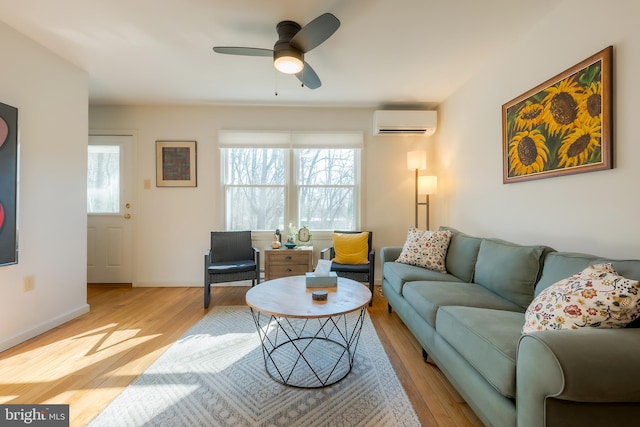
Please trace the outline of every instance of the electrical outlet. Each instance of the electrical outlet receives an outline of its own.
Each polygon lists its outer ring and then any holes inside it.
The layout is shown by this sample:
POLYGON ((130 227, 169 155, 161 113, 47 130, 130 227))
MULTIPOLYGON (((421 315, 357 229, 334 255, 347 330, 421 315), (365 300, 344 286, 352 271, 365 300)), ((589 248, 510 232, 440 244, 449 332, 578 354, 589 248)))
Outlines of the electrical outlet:
POLYGON ((35 289, 35 280, 34 276, 25 276, 23 279, 23 291, 26 292, 31 291, 35 289))

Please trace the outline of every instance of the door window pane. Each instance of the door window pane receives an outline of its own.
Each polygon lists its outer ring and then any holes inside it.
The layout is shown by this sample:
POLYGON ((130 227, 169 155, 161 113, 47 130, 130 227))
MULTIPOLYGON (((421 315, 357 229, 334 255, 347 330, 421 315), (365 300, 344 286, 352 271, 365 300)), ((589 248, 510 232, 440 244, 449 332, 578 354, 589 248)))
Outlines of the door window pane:
POLYGON ((120 147, 116 145, 89 145, 88 150, 87 206, 88 213, 101 214, 119 213, 120 207, 120 147))

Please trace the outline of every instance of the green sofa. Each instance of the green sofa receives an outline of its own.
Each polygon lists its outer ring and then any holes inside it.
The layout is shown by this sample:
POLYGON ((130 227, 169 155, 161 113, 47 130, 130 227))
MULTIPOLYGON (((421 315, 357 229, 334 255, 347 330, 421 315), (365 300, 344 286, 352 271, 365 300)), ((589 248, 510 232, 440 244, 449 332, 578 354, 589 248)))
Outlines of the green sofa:
POLYGON ((592 264, 611 262, 619 275, 640 281, 640 260, 617 261, 584 254, 557 252, 545 246, 523 246, 496 239, 473 237, 448 227, 440 228, 453 232, 446 256, 446 274, 396 262, 402 247, 385 247, 381 248, 382 290, 391 311, 395 311, 423 347, 426 356, 433 360, 484 423, 493 426, 576 426, 597 425, 640 426, 640 329, 633 324, 621 329, 589 329, 536 332, 522 335, 526 309, 535 296, 551 284, 577 273, 592 264))

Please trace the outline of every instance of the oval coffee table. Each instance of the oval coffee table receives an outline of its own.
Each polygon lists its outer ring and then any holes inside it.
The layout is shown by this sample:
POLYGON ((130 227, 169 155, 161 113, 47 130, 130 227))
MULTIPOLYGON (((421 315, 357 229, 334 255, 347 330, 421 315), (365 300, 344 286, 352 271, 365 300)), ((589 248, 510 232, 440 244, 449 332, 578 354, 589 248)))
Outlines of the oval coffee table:
POLYGON ((347 376, 353 365, 356 350, 366 313, 366 307, 372 296, 370 290, 361 283, 345 278, 338 278, 337 287, 306 287, 304 276, 292 276, 267 281, 250 289, 246 295, 246 301, 250 308, 261 340, 266 371, 274 380, 286 385, 303 388, 319 388, 334 384, 347 376), (328 292, 327 301, 314 301, 311 294, 316 290, 324 290, 328 292))

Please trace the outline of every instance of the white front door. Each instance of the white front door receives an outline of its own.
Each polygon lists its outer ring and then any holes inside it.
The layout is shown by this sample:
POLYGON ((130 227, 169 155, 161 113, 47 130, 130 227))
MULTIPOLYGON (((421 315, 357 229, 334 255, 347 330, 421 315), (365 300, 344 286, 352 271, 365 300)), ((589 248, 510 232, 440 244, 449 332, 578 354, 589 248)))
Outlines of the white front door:
POLYGON ((133 164, 134 140, 133 136, 94 136, 89 136, 88 157, 87 204, 88 220, 87 245, 87 282, 116 284, 121 283, 133 283, 133 228, 135 207, 133 197, 133 164))

